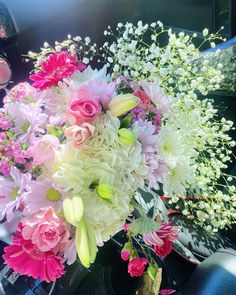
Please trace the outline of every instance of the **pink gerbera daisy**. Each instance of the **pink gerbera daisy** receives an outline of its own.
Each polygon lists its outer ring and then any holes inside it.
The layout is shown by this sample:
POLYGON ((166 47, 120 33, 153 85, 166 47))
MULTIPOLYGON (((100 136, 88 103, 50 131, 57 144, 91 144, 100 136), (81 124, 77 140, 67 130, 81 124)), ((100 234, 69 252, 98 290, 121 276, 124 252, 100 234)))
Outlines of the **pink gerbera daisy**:
POLYGON ((61 277, 64 273, 64 266, 62 263, 62 257, 58 256, 52 251, 43 252, 38 249, 37 246, 32 243, 31 240, 25 240, 22 236, 21 232, 17 230, 16 236, 12 238, 13 245, 8 246, 3 249, 5 253, 3 256, 6 264, 16 272, 20 273, 22 275, 26 275, 31 276, 36 279, 40 278, 40 281, 45 281, 49 283, 61 277))
POLYGON ((76 60, 76 56, 72 55, 65 51, 60 52, 56 52, 49 55, 48 60, 40 63, 42 70, 37 71, 35 74, 30 75, 30 79, 35 82, 31 85, 40 90, 46 89, 45 88, 57 85, 59 81, 61 81, 65 78, 73 74, 76 70, 80 70, 80 71, 84 70, 86 66, 82 63, 81 63, 76 60))

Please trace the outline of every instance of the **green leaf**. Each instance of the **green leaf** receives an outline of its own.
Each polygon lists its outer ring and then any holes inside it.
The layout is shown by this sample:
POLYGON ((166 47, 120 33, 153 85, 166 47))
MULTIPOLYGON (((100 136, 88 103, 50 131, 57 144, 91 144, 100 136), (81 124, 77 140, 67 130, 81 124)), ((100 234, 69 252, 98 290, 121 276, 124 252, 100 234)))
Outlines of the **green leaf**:
POLYGON ((14 132, 12 131, 7 131, 5 132, 7 136, 10 140, 12 140, 14 139, 14 132))
POLYGON ((154 220, 150 218, 146 217, 141 217, 132 222, 132 223, 129 228, 128 232, 133 234, 136 235, 140 234, 143 235, 147 233, 154 232, 158 229, 159 229, 160 225, 159 223, 158 223, 154 220))
POLYGON ((56 131, 54 127, 50 125, 48 125, 46 127, 48 132, 51 134, 49 135, 56 136, 56 131))
POLYGON ((21 146, 22 150, 27 150, 28 146, 26 143, 21 143, 21 146))
POLYGON ((130 112, 127 116, 122 119, 120 124, 120 128, 128 128, 130 125, 132 118, 132 116, 130 112))
POLYGON ((148 274, 153 281, 155 281, 155 280, 157 273, 158 269, 159 269, 157 265, 158 264, 153 263, 151 264, 150 264, 147 270, 148 274))

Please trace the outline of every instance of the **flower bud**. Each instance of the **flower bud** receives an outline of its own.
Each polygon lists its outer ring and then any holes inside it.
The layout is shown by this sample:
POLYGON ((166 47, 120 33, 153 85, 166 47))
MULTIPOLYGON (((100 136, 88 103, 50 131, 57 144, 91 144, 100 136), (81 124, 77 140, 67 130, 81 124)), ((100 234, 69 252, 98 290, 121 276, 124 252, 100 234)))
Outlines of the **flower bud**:
POLYGON ((90 267, 90 264, 94 262, 96 257, 97 250, 96 239, 94 232, 89 223, 83 218, 82 218, 78 224, 76 230, 75 240, 77 253, 79 257, 82 264, 86 267, 90 267))
POLYGON ((65 219, 71 224, 76 226, 81 219, 83 215, 83 202, 81 198, 79 197, 73 197, 72 199, 68 199, 68 198, 63 201, 63 211, 65 219))
POLYGON ((135 135, 134 131, 124 128, 122 128, 118 130, 118 133, 120 141, 124 144, 132 144, 137 140, 136 133, 135 135))
POLYGON ((119 95, 113 98, 110 103, 109 102, 108 108, 114 116, 118 116, 117 117, 122 115, 136 107, 139 103, 140 101, 137 97, 131 94, 122 94, 124 95, 119 95))
POLYGON ((113 195, 115 194, 115 190, 113 186, 108 184, 102 183, 97 185, 96 190, 97 194, 103 199, 108 200, 112 199, 113 195))
POLYGON ((130 252, 129 252, 126 250, 122 249, 121 253, 121 257, 123 261, 125 261, 129 260, 130 256, 130 252))
POLYGON ((131 242, 127 242, 127 244, 126 242, 121 252, 121 258, 125 261, 129 260, 131 252, 133 247, 131 242))

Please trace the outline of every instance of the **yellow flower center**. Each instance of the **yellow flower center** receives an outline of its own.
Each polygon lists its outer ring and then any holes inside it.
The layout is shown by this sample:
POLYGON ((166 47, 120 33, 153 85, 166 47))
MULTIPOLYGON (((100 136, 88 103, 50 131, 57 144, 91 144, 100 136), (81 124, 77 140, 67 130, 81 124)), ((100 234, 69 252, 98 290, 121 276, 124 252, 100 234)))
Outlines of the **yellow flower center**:
POLYGON ((57 201, 61 199, 61 193, 57 190, 53 188, 50 188, 47 192, 47 199, 50 201, 57 201))
POLYGON ((12 191, 11 196, 13 200, 16 200, 18 194, 19 188, 20 187, 17 187, 12 191))
POLYGON ((27 133, 28 130, 30 126, 30 122, 26 121, 25 121, 22 127, 22 131, 25 133, 27 133))

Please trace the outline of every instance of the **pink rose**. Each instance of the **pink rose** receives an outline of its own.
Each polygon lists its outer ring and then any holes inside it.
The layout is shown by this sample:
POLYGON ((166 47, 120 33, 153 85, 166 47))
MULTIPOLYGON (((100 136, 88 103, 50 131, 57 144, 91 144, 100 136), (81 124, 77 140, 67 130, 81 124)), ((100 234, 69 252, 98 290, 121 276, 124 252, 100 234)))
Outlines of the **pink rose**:
POLYGON ((69 105, 66 112, 67 119, 71 125, 79 125, 82 123, 87 122, 91 122, 99 115, 101 111, 101 107, 100 103, 88 94, 87 90, 81 90, 83 89, 75 91, 74 92, 70 101, 69 100, 69 105))
POLYGON ((159 256, 163 258, 165 258, 172 250, 172 241, 170 241, 168 237, 166 237, 161 240, 165 243, 161 244, 158 244, 154 246, 154 250, 157 256, 159 256))
POLYGON ((67 138, 73 141, 74 146, 77 148, 81 147, 80 146, 85 140, 93 135, 95 128, 94 126, 88 123, 82 123, 81 126, 72 126, 65 129, 65 133, 64 133, 67 138))
POLYGON ((50 206, 47 210, 38 212, 32 217, 26 218, 22 220, 22 235, 25 240, 31 240, 32 243, 37 246, 39 250, 43 252, 52 251, 56 254, 60 251, 64 251, 67 246, 69 242, 69 237, 70 235, 65 223, 61 221, 50 206))
POLYGON ((40 138, 38 138, 34 139, 32 146, 27 150, 29 156, 33 158, 33 165, 40 165, 50 160, 54 155, 55 151, 58 147, 60 143, 57 137, 49 135, 45 135, 40 138))
POLYGON ((122 250, 121 252, 121 256, 122 260, 126 261, 129 260, 130 256, 130 253, 126 250, 122 250))
POLYGON ((80 87, 81 90, 83 90, 87 91, 88 94, 95 99, 100 102, 100 103, 104 109, 107 109, 108 105, 110 102, 114 93, 116 87, 116 83, 114 82, 108 83, 108 82, 104 80, 97 79, 95 80, 91 80, 89 81, 85 84, 80 87))
POLYGON ((145 265, 149 262, 148 261, 146 258, 142 258, 136 257, 135 258, 129 261, 128 267, 128 271, 131 276, 131 277, 140 276, 142 275, 145 269, 145 265))

